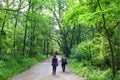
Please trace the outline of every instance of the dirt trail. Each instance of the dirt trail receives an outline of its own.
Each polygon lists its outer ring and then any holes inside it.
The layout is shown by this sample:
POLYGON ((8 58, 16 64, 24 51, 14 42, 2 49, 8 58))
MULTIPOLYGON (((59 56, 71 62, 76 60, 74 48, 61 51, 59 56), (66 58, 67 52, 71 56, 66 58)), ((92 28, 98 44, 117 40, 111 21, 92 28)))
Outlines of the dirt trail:
POLYGON ((68 65, 66 67, 66 72, 63 73, 61 69, 60 57, 58 56, 57 55, 59 62, 59 67, 58 65, 56 75, 52 75, 52 72, 51 59, 48 59, 44 61, 39 63, 31 68, 20 74, 12 78, 12 80, 84 80, 84 79, 78 76, 73 73, 68 65))

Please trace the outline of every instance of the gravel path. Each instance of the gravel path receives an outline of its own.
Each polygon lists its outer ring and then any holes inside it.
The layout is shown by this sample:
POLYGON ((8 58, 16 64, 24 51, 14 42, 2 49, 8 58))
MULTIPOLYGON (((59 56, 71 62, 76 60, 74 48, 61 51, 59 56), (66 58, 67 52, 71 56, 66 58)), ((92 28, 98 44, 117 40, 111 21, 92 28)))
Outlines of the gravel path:
POLYGON ((59 61, 59 67, 58 65, 56 75, 52 75, 52 72, 51 59, 48 59, 44 61, 39 63, 31 68, 20 74, 12 78, 11 80, 84 80, 84 79, 78 76, 73 73, 68 65, 66 67, 66 72, 63 73, 61 67, 60 58, 61 57, 57 56, 59 61))

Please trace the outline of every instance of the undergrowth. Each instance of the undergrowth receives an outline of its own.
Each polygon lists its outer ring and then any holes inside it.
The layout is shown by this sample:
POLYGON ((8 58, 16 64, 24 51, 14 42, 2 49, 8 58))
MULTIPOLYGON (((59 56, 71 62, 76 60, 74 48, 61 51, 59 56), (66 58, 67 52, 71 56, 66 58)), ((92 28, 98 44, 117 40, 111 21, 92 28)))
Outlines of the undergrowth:
MULTIPOLYGON (((82 77, 86 79, 84 80, 111 80, 111 70, 109 68, 105 70, 101 70, 100 68, 93 66, 88 65, 84 65, 84 62, 78 62, 72 59, 73 60, 69 60, 69 63, 72 68, 73 72, 82 77)), ((116 76, 117 77, 113 80, 120 80, 120 74, 119 72, 116 76)))
POLYGON ((42 55, 38 55, 34 57, 29 58, 31 57, 14 56, 15 57, 11 56, 7 56, 3 57, 3 55, 0 60, 0 80, 10 80, 11 78, 12 77, 18 74, 19 73, 20 73, 29 68, 33 65, 36 64, 41 61, 47 58, 45 57, 47 56, 45 56, 41 54, 42 55))

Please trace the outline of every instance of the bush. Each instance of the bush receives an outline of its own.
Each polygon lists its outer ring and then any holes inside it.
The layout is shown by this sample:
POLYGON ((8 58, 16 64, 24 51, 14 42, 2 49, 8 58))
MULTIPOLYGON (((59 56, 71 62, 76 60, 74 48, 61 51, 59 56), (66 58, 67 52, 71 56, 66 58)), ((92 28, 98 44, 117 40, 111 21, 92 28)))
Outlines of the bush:
POLYGON ((70 65, 72 68, 72 69, 76 74, 81 76, 85 78, 85 80, 111 80, 111 73, 110 69, 107 69, 103 71, 104 70, 101 70, 98 68, 94 66, 84 66, 84 63, 82 62, 74 62, 70 60, 69 61, 70 65))
MULTIPOLYGON (((75 45, 71 50, 70 58, 72 59, 76 59, 76 61, 81 62, 79 61, 84 61, 85 63, 86 65, 86 63, 96 66, 100 68, 106 69, 106 68, 110 67, 110 63, 109 52, 103 50, 102 46, 100 45, 102 44, 97 43, 93 43, 93 41, 91 40, 87 41, 84 41, 79 44, 80 45, 75 45)), ((98 42, 100 41, 99 39, 98 42)))
POLYGON ((40 61, 44 60, 46 57, 43 55, 39 55, 41 56, 37 56, 32 58, 19 56, 9 56, 5 57, 8 58, 4 61, 5 60, 0 60, 0 80, 8 80, 13 76, 19 73, 20 73, 25 70, 29 68, 33 65, 39 62, 40 61))
POLYGON ((115 80, 120 80, 120 71, 118 71, 117 76, 116 74, 115 80))

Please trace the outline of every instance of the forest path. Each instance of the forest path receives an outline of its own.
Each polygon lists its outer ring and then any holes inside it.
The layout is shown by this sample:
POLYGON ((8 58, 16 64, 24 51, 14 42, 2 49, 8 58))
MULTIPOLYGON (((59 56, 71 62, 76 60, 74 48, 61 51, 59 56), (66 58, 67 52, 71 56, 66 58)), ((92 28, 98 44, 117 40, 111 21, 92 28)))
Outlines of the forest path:
POLYGON ((39 63, 31 68, 20 74, 12 78, 12 80, 84 80, 84 79, 74 74, 68 65, 66 67, 66 72, 63 73, 61 69, 60 57, 58 56, 57 55, 59 62, 59 66, 58 64, 56 75, 52 75, 52 72, 51 59, 48 59, 44 61, 39 63))

